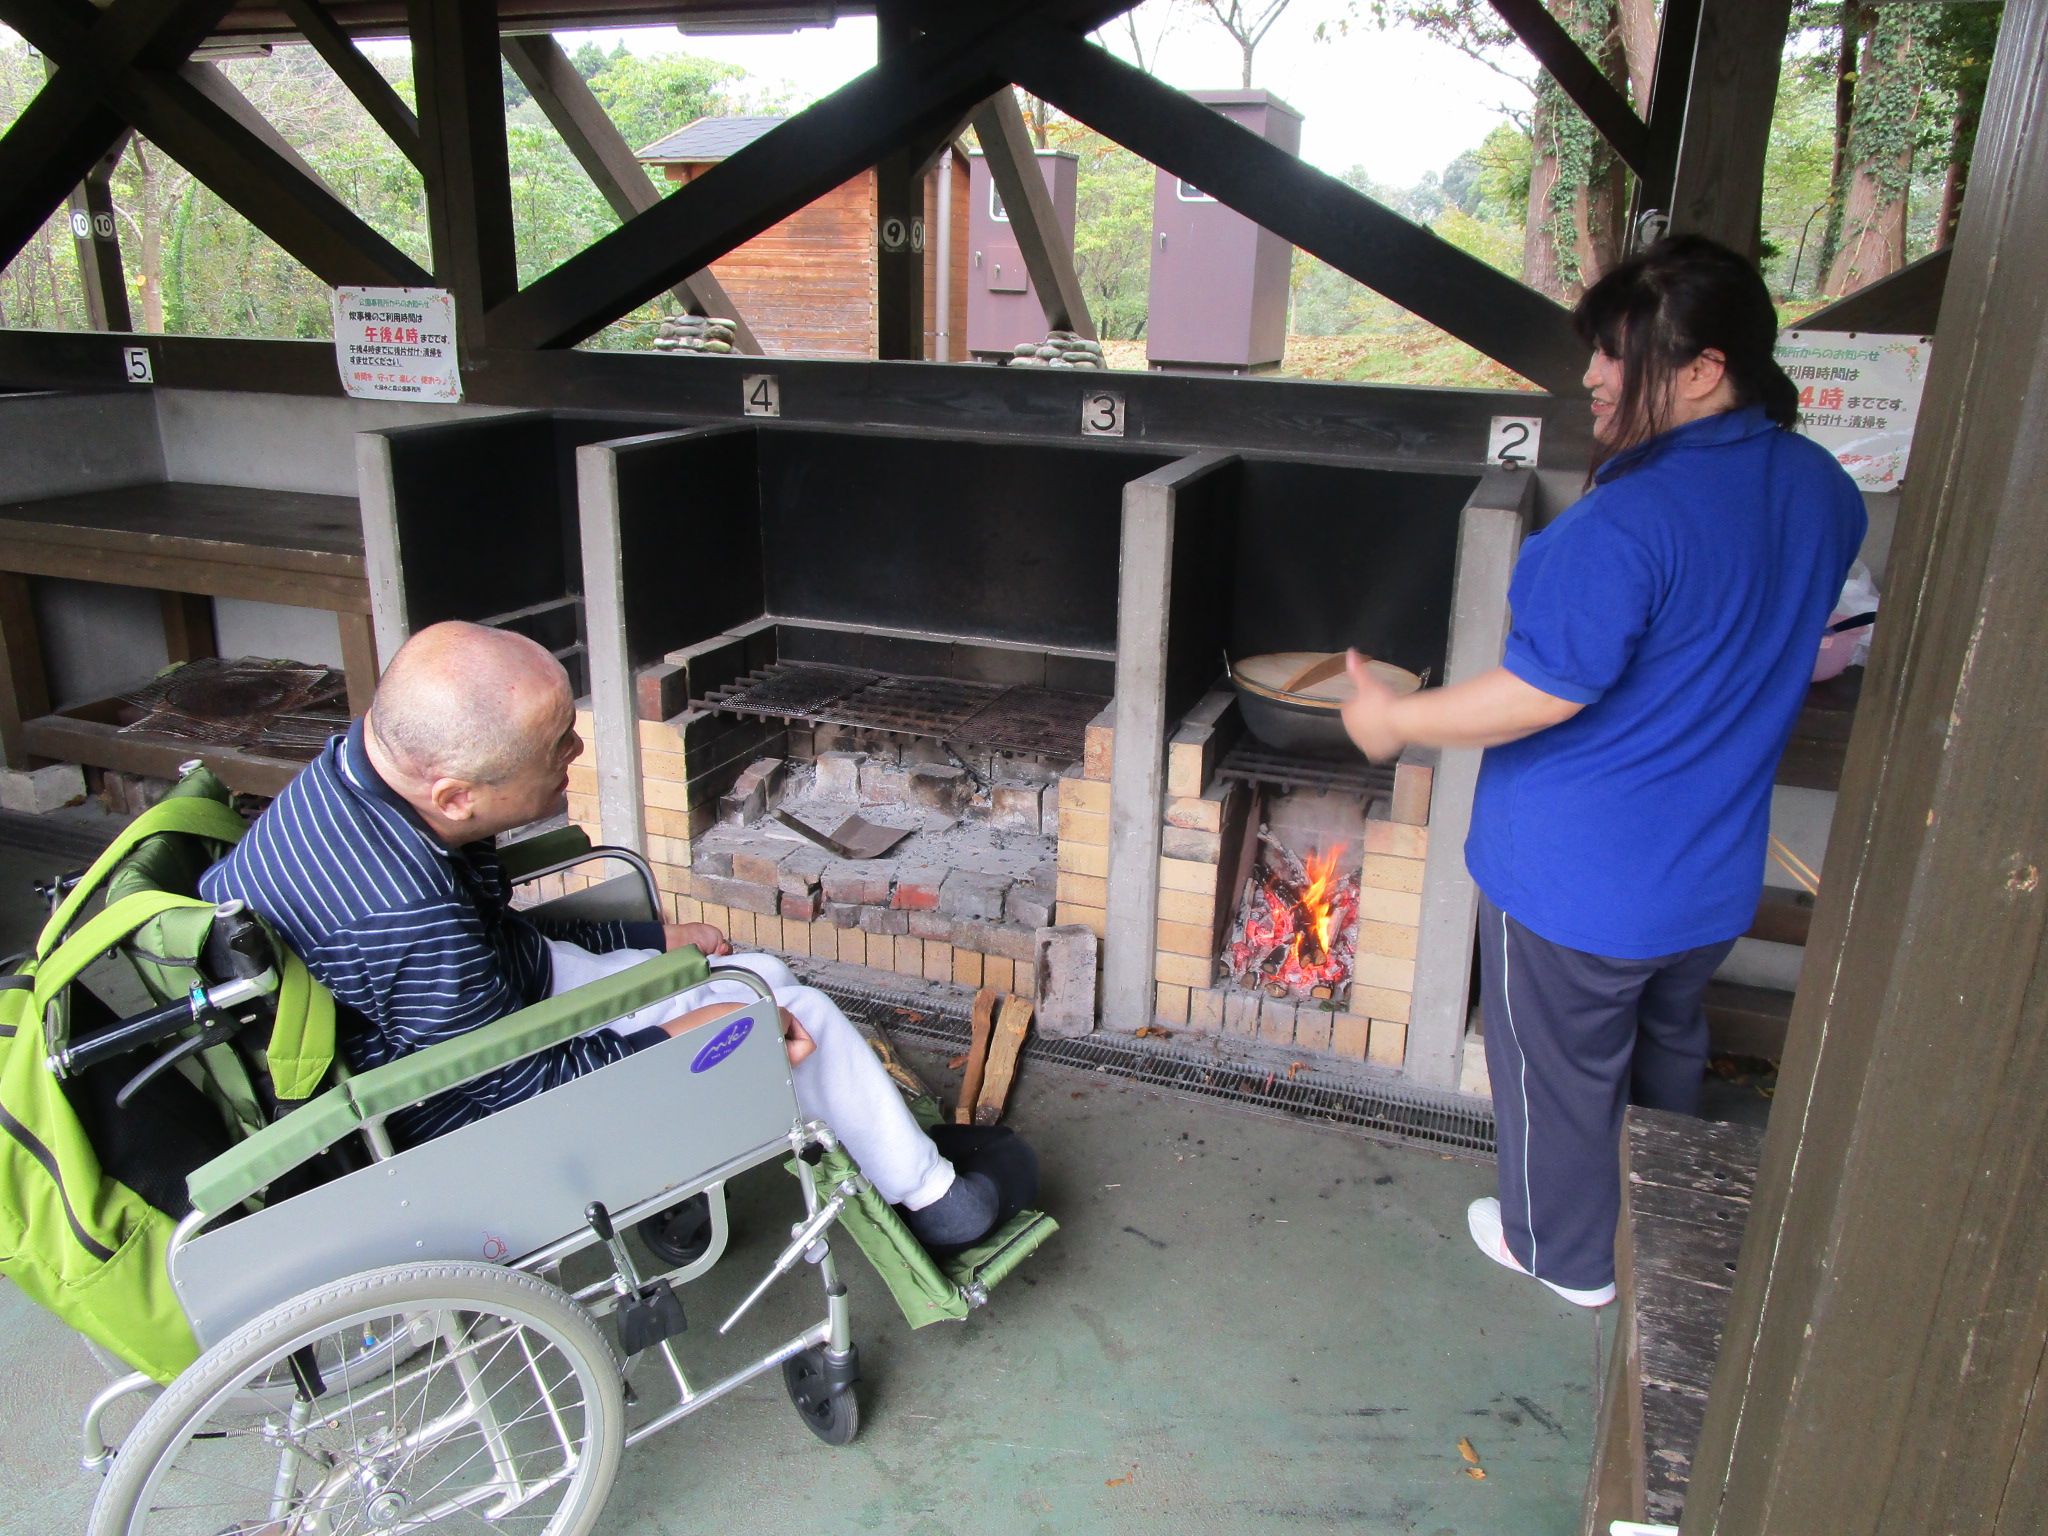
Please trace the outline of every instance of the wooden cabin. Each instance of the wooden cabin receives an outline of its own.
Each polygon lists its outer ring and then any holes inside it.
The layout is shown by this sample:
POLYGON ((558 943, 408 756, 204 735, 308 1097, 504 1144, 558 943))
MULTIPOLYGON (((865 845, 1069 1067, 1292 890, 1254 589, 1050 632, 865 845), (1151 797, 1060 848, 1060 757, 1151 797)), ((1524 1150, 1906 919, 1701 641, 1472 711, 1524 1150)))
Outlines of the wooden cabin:
MULTIPOLYGON (((876 172, 870 168, 715 262, 711 269, 745 317, 768 355, 873 358, 878 352, 876 172)), ((964 360, 967 311, 969 172, 965 151, 956 145, 927 175, 925 197, 925 357, 936 360, 964 360), (942 338, 938 321, 941 287, 945 290, 948 324, 942 338), (950 281, 940 282, 943 261, 950 281)), ((639 151, 641 161, 661 167, 670 182, 686 183, 785 121, 778 115, 704 117, 639 151)))

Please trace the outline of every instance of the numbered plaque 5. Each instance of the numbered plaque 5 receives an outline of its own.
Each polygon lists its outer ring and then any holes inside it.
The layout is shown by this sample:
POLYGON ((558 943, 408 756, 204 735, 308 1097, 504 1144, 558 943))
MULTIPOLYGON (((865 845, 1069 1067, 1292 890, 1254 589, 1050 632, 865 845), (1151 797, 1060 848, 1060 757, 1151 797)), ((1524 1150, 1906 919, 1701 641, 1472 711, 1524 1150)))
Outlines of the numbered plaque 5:
POLYGON ((1487 456, 1487 463, 1532 467, 1538 464, 1542 418, 1495 416, 1492 420, 1487 456))
POLYGON ((743 377, 743 415, 758 417, 780 417, 780 406, 778 377, 774 375, 752 375, 743 377))
POLYGON ((135 384, 153 384, 153 372, 151 354, 147 347, 128 347, 123 350, 123 368, 125 381, 135 384))
POLYGON ((1121 437, 1125 435, 1126 403, 1124 393, 1108 390, 1096 390, 1084 394, 1082 402, 1082 434, 1088 436, 1102 436, 1121 437))

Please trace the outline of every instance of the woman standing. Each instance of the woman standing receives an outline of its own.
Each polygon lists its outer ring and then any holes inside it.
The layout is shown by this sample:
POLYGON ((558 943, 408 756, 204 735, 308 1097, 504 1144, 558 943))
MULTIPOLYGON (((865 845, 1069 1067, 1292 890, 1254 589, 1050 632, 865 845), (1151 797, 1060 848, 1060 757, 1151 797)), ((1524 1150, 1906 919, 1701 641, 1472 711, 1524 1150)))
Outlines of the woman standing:
POLYGON ((1694 1114, 1708 1045, 1701 999, 1708 980, 1753 918, 1761 887, 1773 776, 1804 698, 1822 631, 1866 530, 1861 495, 1826 450, 1795 433, 1797 390, 1773 359, 1777 320, 1763 280, 1745 259, 1702 237, 1675 237, 1620 263, 1581 299, 1573 320, 1595 354, 1587 373, 1598 449, 1588 494, 1525 544, 1510 590, 1513 622, 1501 667, 1455 686, 1395 698, 1354 659, 1346 728, 1367 756, 1385 760, 1408 744, 1485 748, 1465 857, 1482 894, 1479 925, 1484 1033, 1498 1132, 1499 1198, 1474 1201, 1467 1220, 1481 1251, 1583 1306, 1613 1299, 1613 1245, 1619 1210, 1618 1141, 1626 1103, 1694 1114))

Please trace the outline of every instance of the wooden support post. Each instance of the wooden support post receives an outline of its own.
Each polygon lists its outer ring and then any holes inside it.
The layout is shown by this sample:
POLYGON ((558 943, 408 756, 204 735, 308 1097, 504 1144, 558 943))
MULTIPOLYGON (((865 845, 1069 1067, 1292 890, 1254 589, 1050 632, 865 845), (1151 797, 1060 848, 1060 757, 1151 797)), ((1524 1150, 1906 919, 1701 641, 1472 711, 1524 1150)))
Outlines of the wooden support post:
POLYGON ((22 733, 22 722, 49 713, 50 704, 48 685, 32 603, 28 578, 20 573, 0 571, 0 753, 9 769, 25 769, 29 763, 22 733))
MULTIPOLYGON (((904 143, 883 156, 875 168, 875 220, 877 356, 885 360, 918 360, 924 356, 924 252, 927 241, 922 153, 917 143, 904 143)), ((901 54, 917 36, 905 0, 877 0, 878 60, 886 61, 901 54)))
POLYGON ((348 612, 339 612, 335 615, 339 632, 350 715, 358 717, 368 712, 380 673, 374 621, 370 615, 348 612))
POLYGON ((485 313, 518 291, 496 7, 492 0, 408 0, 407 10, 421 117, 425 181, 436 284, 454 294, 459 345, 465 354, 483 346, 485 313))
POLYGON ((593 444, 576 450, 578 499, 584 587, 584 614, 602 835, 606 843, 645 853, 647 848, 637 703, 626 627, 625 574, 621 546, 617 459, 610 444, 593 444))
POLYGON ((1763 170, 1791 0, 1703 0, 1673 175, 1669 232, 1703 234, 1747 255, 1756 255, 1760 236, 1763 170))
MULTIPOLYGON (((412 621, 405 607, 405 558, 398 540, 398 493, 391 480, 391 440, 381 432, 356 433, 356 500, 363 513, 363 573, 370 581, 370 622, 376 634, 376 654, 388 662, 412 632, 412 621)), ((355 708, 354 690, 350 689, 349 706, 355 708)))
POLYGON ((1631 215, 1632 230, 1647 216, 1668 220, 1673 170, 1682 132, 1702 0, 1664 0, 1646 115, 1646 166, 1637 179, 1631 215))
POLYGON ((168 661, 174 664, 217 656, 218 651, 211 598, 196 594, 164 591, 159 594, 162 621, 168 661))
POLYGON ((1169 627, 1175 566, 1176 499, 1181 491, 1233 461, 1230 455, 1207 453, 1185 458, 1130 483, 1124 488, 1114 709, 1114 745, 1110 773, 1109 844, 1103 958, 1102 1019, 1107 1028, 1133 1032, 1154 1020, 1168 718, 1169 627))
POLYGON ((993 181, 1005 209, 1049 329, 1064 329, 1089 338, 1097 336, 1073 262, 1072 242, 1060 224, 1013 90, 1007 86, 974 113, 973 123, 993 181))
MULTIPOLYGON (((553 36, 528 34, 503 38, 502 52, 576 159, 622 221, 658 204, 662 197, 618 128, 553 36)), ((731 319, 735 327, 735 351, 760 356, 761 345, 709 267, 685 278, 671 290, 689 313, 731 319)))
MULTIPOLYGON (((110 150, 92 168, 70 196, 70 217, 90 329, 126 333, 133 329, 120 248, 117 218, 111 195, 111 177, 131 137, 124 132, 110 150)), ((46 72, 55 74, 56 64, 46 59, 46 72)))
MULTIPOLYGON (((1482 753, 1477 749, 1440 749, 1431 791, 1429 844, 1425 860, 1413 993, 1403 1070, 1413 1082, 1454 1089, 1460 1081, 1474 948, 1478 892, 1464 864, 1464 848, 1482 753)), ((1500 664, 1508 628, 1507 586, 1533 511, 1536 481, 1529 471, 1494 470, 1476 488, 1462 512, 1445 683, 1455 685, 1500 664)))
POLYGON ((2048 1009, 2048 778, 2039 771, 2048 619, 2037 597, 2048 581, 2048 393, 2037 385, 2048 359, 2048 122, 2048 0, 2015 0, 2005 12, 1893 550, 1888 593, 1849 750, 1812 932, 1684 1512, 1686 1536, 1808 1536, 1817 1531, 2022 1533, 2048 1528, 2043 1402, 2048 1396, 2048 1009))

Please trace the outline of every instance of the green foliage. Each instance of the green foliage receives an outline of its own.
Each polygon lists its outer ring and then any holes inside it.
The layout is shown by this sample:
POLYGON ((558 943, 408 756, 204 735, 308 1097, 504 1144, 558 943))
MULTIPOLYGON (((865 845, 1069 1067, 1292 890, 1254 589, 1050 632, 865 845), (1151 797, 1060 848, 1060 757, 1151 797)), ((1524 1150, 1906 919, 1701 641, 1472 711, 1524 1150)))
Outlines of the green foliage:
POLYGON ((1782 73, 1766 155, 1762 220, 1766 238, 1776 254, 1764 263, 1765 278, 1775 292, 1790 293, 1800 289, 1811 291, 1821 272, 1820 249, 1829 197, 1834 135, 1834 80, 1831 59, 1823 53, 1789 58, 1782 73), (1818 70, 1806 67, 1816 59, 1823 67, 1818 70))
POLYGON ((591 87, 627 140, 636 150, 702 117, 733 112, 737 106, 729 87, 746 75, 738 66, 684 54, 642 56, 621 52, 609 57, 603 70, 589 78, 591 87))
POLYGON ((1148 312, 1149 263, 1155 171, 1149 162, 1072 120, 1055 119, 1046 125, 1051 147, 1077 153, 1075 265, 1100 337, 1129 339, 1142 336, 1148 312))

